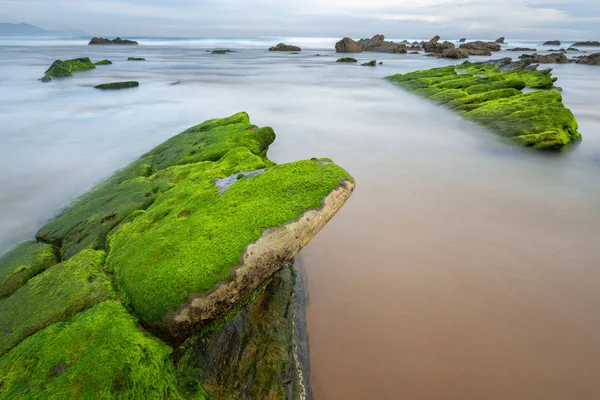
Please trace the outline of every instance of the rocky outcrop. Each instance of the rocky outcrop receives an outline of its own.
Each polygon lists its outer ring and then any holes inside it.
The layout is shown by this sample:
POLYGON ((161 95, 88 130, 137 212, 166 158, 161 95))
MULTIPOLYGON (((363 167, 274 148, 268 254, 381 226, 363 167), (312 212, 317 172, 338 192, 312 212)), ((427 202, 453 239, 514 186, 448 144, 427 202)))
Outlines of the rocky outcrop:
POLYGON ((112 83, 102 84, 95 86, 96 89, 107 90, 115 90, 129 88, 137 87, 139 86, 139 82, 135 81, 127 81, 125 82, 116 82, 112 83))
POLYGON ((128 57, 127 61, 144 61, 147 59, 140 57, 128 57))
POLYGON ((440 39, 440 35, 437 35, 427 42, 424 42, 422 45, 423 50, 428 53, 435 53, 439 52, 439 45, 438 43, 440 39))
POLYGON ((77 58, 73 59, 64 61, 60 60, 56 60, 45 72, 44 76, 40 79, 42 82, 46 82, 50 81, 53 77, 66 77, 71 76, 73 72, 83 71, 92 69, 96 68, 89 58, 77 58))
POLYGON ((296 46, 284 44, 285 43, 280 43, 275 46, 270 48, 269 47, 269 51, 276 51, 293 52, 297 52, 301 51, 301 48, 296 46))
POLYGON ((537 51, 537 49, 533 48, 527 48, 515 47, 517 48, 506 49, 506 51, 510 51, 523 52, 537 51))
POLYGON ((462 38, 457 42, 461 43, 465 43, 466 42, 466 38, 462 38))
POLYGON ((100 65, 110 65, 113 63, 110 60, 106 59, 103 60, 95 63, 93 64, 97 66, 100 65))
POLYGON ((390 76, 388 79, 405 89, 425 97, 458 112, 465 118, 480 124, 516 145, 544 150, 560 150, 581 139, 575 117, 563 104, 561 95, 556 90, 535 91, 526 93, 522 90, 527 87, 535 89, 552 89, 556 80, 551 74, 551 70, 536 71, 531 59, 512 62, 511 57, 482 63, 465 62, 457 66, 450 66, 390 76))
POLYGON ((594 54, 583 56, 577 59, 576 63, 580 64, 589 65, 600 65, 600 53, 594 53, 594 54))
POLYGON ((37 244, 24 244, 0 260, 0 284, 8 288, 0 302, 0 364, 1 398, 203 398, 210 392, 212 398, 304 398, 309 398, 307 355, 300 355, 308 340, 295 340, 296 318, 295 273, 287 264, 324 227, 351 194, 355 183, 348 173, 328 159, 313 159, 277 165, 266 158, 268 147, 276 139, 272 128, 252 125, 246 112, 226 118, 207 121, 169 139, 70 204, 36 234, 37 244), (12 275, 23 272, 22 267, 32 270, 23 280, 13 280, 12 275), (201 348, 187 346, 200 340, 201 348), (204 350, 201 355, 189 348, 204 350))
POLYGON ((439 55, 438 57, 440 58, 457 59, 464 59, 469 57, 469 55, 467 51, 463 49, 458 49, 454 47, 442 51, 439 55))
POLYGON ((542 44, 545 46, 560 46, 561 44, 562 43, 558 40, 550 40, 552 41, 547 41, 542 44))
POLYGON ((458 47, 467 51, 469 55, 476 56, 491 56, 492 52, 499 51, 501 50, 501 46, 497 44, 492 42, 475 41, 475 42, 464 43, 458 47))
POLYGON ((600 47, 600 42, 598 41, 586 41, 582 42, 577 42, 570 46, 573 47, 578 46, 582 47, 586 46, 593 47, 600 47))
POLYGON ((504 44, 505 42, 505 37, 501 37, 497 39, 496 39, 494 43, 500 44, 504 44))
POLYGON ((338 63, 355 63, 358 61, 354 58, 348 57, 344 57, 337 60, 335 61, 338 63))
POLYGON ((403 54, 407 53, 406 45, 402 43, 396 43, 389 41, 385 41, 384 35, 376 35, 369 39, 361 39, 357 42, 347 37, 336 43, 336 52, 343 53, 373 52, 384 53, 390 53, 403 54))
POLYGON ((362 49, 358 43, 352 39, 348 37, 343 38, 343 39, 336 43, 335 48, 337 53, 357 53, 362 52, 362 49))
POLYGON ((118 37, 112 40, 111 39, 95 37, 90 40, 89 45, 138 45, 138 42, 136 41, 129 40, 118 37))
POLYGON ((385 36, 380 34, 374 36, 370 39, 360 39, 357 43, 365 53, 366 52, 390 53, 403 54, 407 53, 407 49, 405 44, 400 43, 396 43, 389 41, 385 41, 385 36))
POLYGON ((552 53, 547 55, 533 54, 531 55, 525 54, 519 57, 524 59, 527 58, 531 59, 535 63, 555 63, 560 64, 571 63, 564 53, 552 53))
POLYGON ((376 60, 371 60, 371 61, 363 63, 363 64, 360 65, 362 66, 370 66, 375 67, 377 64, 376 60))

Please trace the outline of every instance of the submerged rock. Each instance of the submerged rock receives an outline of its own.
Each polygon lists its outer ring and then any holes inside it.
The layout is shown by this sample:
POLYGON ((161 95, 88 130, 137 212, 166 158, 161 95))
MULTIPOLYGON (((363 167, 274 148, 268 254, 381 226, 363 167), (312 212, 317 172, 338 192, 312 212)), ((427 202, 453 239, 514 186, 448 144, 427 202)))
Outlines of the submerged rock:
POLYGON ((528 51, 526 52, 533 51, 537 51, 537 49, 533 48, 527 48, 515 47, 517 48, 506 49, 506 51, 512 51, 523 52, 528 51))
POLYGON ((229 117, 206 121, 168 140, 73 202, 38 232, 36 245, 29 243, 0 259, 0 273, 8 277, 25 265, 35 277, 15 283, 0 302, 0 337, 0 373, 3 377, 0 398, 188 398, 228 396, 251 398, 297 398, 308 394, 308 370, 300 365, 309 358, 298 350, 306 347, 306 340, 296 341, 294 271, 285 265, 326 225, 353 192, 354 182, 348 173, 328 159, 313 159, 278 165, 265 156, 276 135, 271 128, 252 125, 246 112, 229 117), (55 248, 59 247, 62 262, 39 254, 55 248), (163 339, 168 345, 150 336, 148 331, 163 339), (176 349, 176 365, 169 356, 176 349), (205 349, 201 355, 193 349, 205 349))
POLYGON ((136 41, 129 40, 118 37, 112 40, 111 39, 95 37, 90 40, 89 45, 138 45, 138 42, 136 41))
POLYGON ((211 53, 212 54, 225 54, 233 52, 232 50, 226 49, 220 49, 216 50, 212 50, 211 53))
POLYGON ((600 65, 600 51, 599 53, 595 53, 590 55, 580 57, 576 62, 579 64, 592 65, 600 65))
POLYGON ((348 57, 344 57, 337 60, 335 61, 338 63, 354 63, 358 61, 354 58, 348 57))
POLYGON ((562 43, 558 40, 550 40, 552 41, 547 41, 542 44, 545 46, 560 46, 561 44, 562 43))
POLYGON ((376 66, 377 64, 376 60, 372 60, 364 63, 360 65, 364 66, 376 66))
POLYGON ((139 86, 139 82, 135 81, 127 81, 125 82, 116 82, 112 83, 102 84, 95 86, 96 89, 108 90, 112 90, 130 88, 137 87, 139 86))
POLYGON ((293 52, 297 52, 301 51, 301 48, 296 46, 284 44, 285 43, 279 43, 279 44, 273 47, 269 48, 269 51, 278 51, 293 52))
POLYGON ((457 111, 466 118, 482 125, 520 146, 546 150, 559 150, 581 139, 575 117, 563 104, 561 95, 555 90, 527 92, 521 91, 526 87, 534 89, 552 89, 556 80, 551 74, 550 70, 536 71, 531 59, 523 60, 513 63, 510 58, 480 63, 472 63, 466 62, 457 66, 451 66, 395 75, 387 78, 411 92, 421 95, 457 111))
POLYGON ((145 58, 137 57, 128 57, 127 61, 143 61, 147 60, 145 58))
POLYGON ((571 45, 571 47, 579 46, 582 47, 586 46, 595 47, 600 47, 600 42, 598 41, 584 41, 582 42, 577 42, 571 45))
POLYGON ((71 76, 73 72, 89 70, 96 68, 89 58, 77 58, 73 59, 64 61, 60 60, 56 60, 46 71, 43 78, 41 78, 41 82, 46 82, 50 81, 54 77, 66 77, 71 76))
POLYGON ((502 50, 499 44, 492 42, 475 41, 473 42, 465 43, 460 45, 459 48, 464 49, 468 52, 469 55, 476 56, 491 56, 492 52, 498 51, 502 50))
POLYGON ((106 59, 95 63, 95 65, 110 65, 113 63, 110 60, 106 59))

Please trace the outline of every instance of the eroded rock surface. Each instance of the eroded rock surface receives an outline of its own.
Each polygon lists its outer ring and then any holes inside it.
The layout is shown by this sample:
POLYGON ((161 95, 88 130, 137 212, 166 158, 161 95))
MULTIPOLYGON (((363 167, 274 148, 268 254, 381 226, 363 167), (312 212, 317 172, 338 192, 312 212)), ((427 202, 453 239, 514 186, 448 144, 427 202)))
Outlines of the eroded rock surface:
POLYGON ((468 52, 469 55, 476 56, 491 56, 492 52, 499 51, 501 50, 501 46, 498 44, 493 42, 473 41, 475 42, 464 43, 459 46, 459 48, 464 49, 468 52))
POLYGON ((600 51, 599 53, 595 53, 590 55, 580 57, 576 62, 579 64, 592 65, 600 65, 600 51))
POLYGON ((301 51, 301 48, 297 46, 289 45, 283 43, 279 43, 279 44, 273 47, 269 48, 269 51, 280 51, 293 52, 297 52, 301 51))
POLYGON ((403 54, 407 53, 407 46, 403 43, 396 43, 389 41, 385 41, 384 35, 376 35, 369 39, 360 39, 359 41, 355 41, 347 37, 335 44, 336 52, 345 53, 371 52, 386 53, 392 53, 403 54))

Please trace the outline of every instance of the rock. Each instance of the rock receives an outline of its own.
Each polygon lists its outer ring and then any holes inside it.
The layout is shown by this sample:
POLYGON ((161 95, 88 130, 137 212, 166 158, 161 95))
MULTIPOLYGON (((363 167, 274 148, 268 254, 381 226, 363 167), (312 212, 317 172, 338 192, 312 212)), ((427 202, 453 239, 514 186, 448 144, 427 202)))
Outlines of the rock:
POLYGON ((412 46, 407 47, 407 51, 420 51, 422 50, 421 46, 416 46, 410 45, 412 46))
POLYGON ((355 58, 345 57, 344 57, 337 60, 335 61, 338 63, 354 63, 358 61, 355 58))
POLYGON ((501 37, 497 39, 496 39, 494 43, 500 44, 504 44, 505 42, 505 37, 501 37))
POLYGON ((547 51, 552 52, 558 52, 565 53, 568 51, 563 48, 560 49, 551 49, 547 51))
POLYGON ((337 53, 357 53, 362 52, 362 49, 359 44, 350 38, 346 37, 336 43, 335 48, 337 53))
POLYGON ((46 71, 44 76, 41 80, 42 82, 46 82, 50 81, 52 77, 67 77, 72 75, 72 72, 83 71, 92 69, 96 68, 89 58, 77 58, 73 59, 64 61, 60 60, 56 60, 46 71))
POLYGON ((108 90, 112 90, 130 88, 137 87, 139 86, 139 82, 135 81, 127 81, 125 82, 116 82, 112 83, 102 84, 95 86, 96 89, 108 90))
POLYGON ((128 57, 128 61, 143 61, 147 60, 145 58, 137 57, 128 57))
POLYGON ((462 38, 457 42, 462 43, 466 42, 466 38, 462 38))
POLYGON ((285 43, 280 43, 274 47, 269 48, 269 51, 278 51, 293 52, 297 52, 301 51, 301 48, 296 46, 284 44, 285 43))
POLYGON ((400 44, 389 41, 385 41, 384 35, 376 35, 369 39, 360 39, 357 43, 360 47, 362 51, 367 52, 390 53, 403 54, 407 53, 407 49, 405 44, 400 44))
POLYGON ((531 58, 513 63, 509 57, 503 59, 477 63, 465 62, 457 66, 450 66, 390 76, 388 79, 405 89, 428 98, 458 112, 464 117, 480 124, 516 145, 544 150, 560 150, 581 139, 575 117, 563 104, 561 96, 556 90, 525 92, 521 91, 526 87, 537 89, 552 89, 556 80, 551 74, 551 70, 530 70, 533 64, 531 58))
POLYGON ((525 52, 533 51, 537 51, 537 49, 533 48, 527 48, 515 47, 517 48, 507 49, 505 50, 508 51, 525 52))
POLYGON ((373 67, 377 65, 377 64, 376 60, 372 60, 364 63, 360 65, 364 66, 373 66, 373 67))
POLYGON ((15 292, 32 278, 49 268, 57 263, 57 255, 54 246, 33 241, 29 241, 19 245, 4 255, 0 257, 0 299, 9 296, 15 292))
POLYGON ((583 42, 577 42, 571 45, 571 47, 579 46, 582 47, 586 46, 595 47, 600 47, 600 42, 598 41, 585 41, 583 42))
POLYGON ((560 46, 561 44, 562 43, 558 40, 550 40, 552 41, 547 41, 543 43, 543 46, 560 46))
POLYGON ((600 53, 595 53, 590 55, 584 56, 578 59, 577 63, 579 64, 592 65, 600 65, 600 53))
POLYGON ((438 58, 459 59, 464 59, 469 57, 469 56, 468 52, 464 49, 457 49, 453 47, 442 51, 443 52, 438 55, 438 58))
POLYGON ((459 46, 459 48, 464 49, 468 52, 469 55, 478 56, 490 56, 493 51, 500 51, 501 47, 497 44, 492 42, 475 41, 475 42, 464 43, 459 46))
POLYGON ((425 52, 434 52, 434 53, 439 51, 439 48, 438 43, 440 39, 439 35, 434 36, 430 41, 423 43, 422 47, 425 52))
POLYGON ((418 51, 412 51, 408 54, 420 54, 420 52, 418 51))
POLYGON ((89 43, 89 45, 138 45, 138 42, 136 41, 129 40, 118 37, 113 40, 112 40, 105 38, 93 37, 89 43))
POLYGON ((211 53, 212 54, 225 54, 233 52, 232 50, 226 49, 220 49, 216 50, 212 50, 211 53))
POLYGON ((110 65, 113 63, 109 60, 106 59, 95 63, 94 65, 98 66, 99 65, 110 65))
POLYGON ((576 48, 570 47, 568 49, 567 47, 567 52, 579 52, 580 50, 576 48))
POLYGON ((556 63, 561 64, 570 63, 570 60, 562 53, 552 53, 545 55, 536 54, 530 55, 525 54, 519 57, 522 58, 531 58, 532 62, 539 63, 556 63))

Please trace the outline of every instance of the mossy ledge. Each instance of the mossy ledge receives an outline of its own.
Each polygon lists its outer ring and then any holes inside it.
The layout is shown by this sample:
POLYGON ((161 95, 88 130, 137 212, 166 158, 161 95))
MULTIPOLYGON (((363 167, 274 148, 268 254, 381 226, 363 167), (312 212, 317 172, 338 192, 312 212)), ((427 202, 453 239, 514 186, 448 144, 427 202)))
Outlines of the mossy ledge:
POLYGON ((509 58, 484 62, 468 62, 455 66, 450 66, 394 75, 386 78, 405 89, 434 101, 458 112, 466 118, 482 125, 519 146, 545 150, 561 150, 582 139, 573 113, 563 105, 561 96, 554 84, 556 78, 552 76, 550 69, 540 70, 527 59, 514 62, 509 58), (523 88, 536 89, 525 93, 523 88))
POLYGON ((56 60, 46 71, 44 75, 40 80, 43 82, 51 81, 53 77, 67 77, 72 75, 72 72, 83 71, 97 68, 95 66, 89 58, 77 58, 73 59, 64 61, 60 60, 56 60))
POLYGON ((124 82, 118 82, 102 84, 96 86, 93 88, 104 90, 116 90, 121 89, 138 87, 139 86, 139 82, 135 81, 128 81, 124 82))
POLYGON ((189 129, 163 143, 70 204, 36 234, 37 242, 25 242, 0 259, 0 281, 8 288, 0 306, 0 398, 44 397, 95 398, 220 399, 231 395, 249 398, 304 398, 309 389, 298 362, 297 345, 293 334, 294 321, 293 270, 284 268, 300 250, 336 213, 352 193, 355 183, 348 173, 325 157, 277 165, 265 156, 276 135, 271 128, 252 125, 246 112, 226 118, 210 120, 189 129), (231 364, 231 352, 218 346, 232 331, 244 330, 244 341, 231 343, 238 349, 254 352, 253 359, 239 360, 239 369, 231 364), (203 361, 188 353, 190 341, 212 341, 210 357, 203 361), (13 274, 31 270, 30 275, 14 281, 13 274), (245 383, 242 389, 235 382, 245 383))

